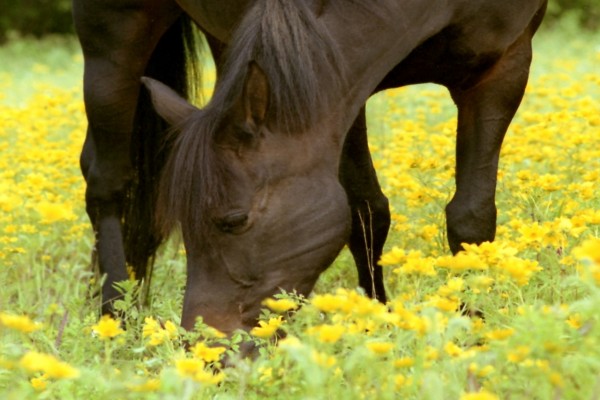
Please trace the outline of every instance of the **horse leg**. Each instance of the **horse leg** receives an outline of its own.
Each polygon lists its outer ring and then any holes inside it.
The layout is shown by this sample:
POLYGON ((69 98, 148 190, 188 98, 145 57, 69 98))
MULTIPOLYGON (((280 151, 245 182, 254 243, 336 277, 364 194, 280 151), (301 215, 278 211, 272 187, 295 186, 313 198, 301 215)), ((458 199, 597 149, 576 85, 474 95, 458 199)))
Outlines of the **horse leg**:
POLYGON ((449 88, 453 99, 458 107, 458 120, 456 158, 456 192, 446 209, 448 239, 451 251, 455 253, 461 250, 461 243, 474 243, 479 244, 485 241, 493 241, 495 237, 496 221, 495 193, 500 149, 505 134, 523 96, 528 78, 531 58, 531 33, 526 31, 493 66, 480 76, 474 84, 464 89, 459 87, 449 88))
POLYGON ((140 87, 139 80, 158 40, 179 14, 179 10, 166 5, 160 14, 149 13, 142 4, 121 9, 117 2, 104 5, 100 1, 74 1, 74 18, 84 57, 84 98, 88 123, 87 134, 80 160, 81 169, 87 184, 86 193, 86 209, 95 233, 97 258, 100 273, 107 275, 102 287, 102 313, 112 313, 112 302, 120 296, 113 283, 127 279, 126 261, 123 237, 122 217, 126 202, 126 193, 133 174, 131 143, 133 124, 140 87))
POLYGON ((348 245, 356 263, 359 279, 359 284, 371 298, 375 298, 384 303, 387 301, 383 282, 382 269, 378 264, 388 232, 390 224, 390 215, 388 201, 381 190, 372 161, 368 146, 365 108, 363 107, 347 135, 344 144, 340 165, 340 180, 346 192, 352 212, 352 222, 351 233, 348 245))

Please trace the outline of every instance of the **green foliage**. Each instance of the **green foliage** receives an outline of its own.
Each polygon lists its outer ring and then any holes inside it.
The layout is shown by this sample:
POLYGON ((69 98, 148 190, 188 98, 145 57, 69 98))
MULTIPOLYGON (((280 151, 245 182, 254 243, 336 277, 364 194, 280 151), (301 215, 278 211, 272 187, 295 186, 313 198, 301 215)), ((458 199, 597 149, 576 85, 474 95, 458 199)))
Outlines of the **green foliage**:
POLYGON ((548 6, 546 17, 546 23, 552 26, 560 20, 565 18, 574 20, 578 22, 580 26, 587 29, 596 30, 600 28, 600 3, 596 0, 550 0, 548 6))
POLYGON ((13 33, 38 37, 53 33, 57 33, 61 34, 73 32, 73 28, 71 12, 71 0, 0 0, 0 44, 4 41, 13 33))

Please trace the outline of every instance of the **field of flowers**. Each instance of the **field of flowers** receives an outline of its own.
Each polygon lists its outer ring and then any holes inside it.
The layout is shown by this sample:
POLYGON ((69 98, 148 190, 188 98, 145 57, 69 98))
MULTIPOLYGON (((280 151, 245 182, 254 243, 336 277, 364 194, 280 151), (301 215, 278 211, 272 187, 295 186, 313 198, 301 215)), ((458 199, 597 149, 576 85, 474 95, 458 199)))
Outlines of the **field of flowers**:
POLYGON ((537 52, 526 98, 509 132, 502 151, 497 200, 499 212, 497 241, 474 246, 452 258, 446 244, 443 208, 453 193, 455 114, 446 91, 431 85, 390 91, 372 98, 368 108, 372 149, 384 190, 391 200, 394 221, 382 263, 391 300, 387 306, 371 301, 356 290, 356 274, 348 251, 322 276, 312 297, 300 300, 291 293, 266 302, 260 327, 229 339, 199 322, 195 332, 184 332, 178 327, 184 278, 184 253, 176 242, 165 246, 157 263, 148 306, 138 307, 139 287, 132 281, 121 284, 126 296, 119 306, 128 316, 122 321, 98 317, 99 301, 94 295, 99 279, 88 265, 93 239, 83 207, 84 184, 78 169, 78 156, 86 130, 80 85, 82 59, 73 40, 17 41, 0 48, 0 361, 0 398, 173 399, 314 399, 333 398, 356 399, 590 399, 600 397, 600 123, 600 35, 544 31, 536 42, 537 52), (235 360, 234 368, 217 368, 220 356, 244 340, 254 340, 263 345, 256 360, 235 360), (276 343, 272 335, 278 328, 288 335, 276 343), (205 339, 188 348, 183 344, 201 336, 205 339))

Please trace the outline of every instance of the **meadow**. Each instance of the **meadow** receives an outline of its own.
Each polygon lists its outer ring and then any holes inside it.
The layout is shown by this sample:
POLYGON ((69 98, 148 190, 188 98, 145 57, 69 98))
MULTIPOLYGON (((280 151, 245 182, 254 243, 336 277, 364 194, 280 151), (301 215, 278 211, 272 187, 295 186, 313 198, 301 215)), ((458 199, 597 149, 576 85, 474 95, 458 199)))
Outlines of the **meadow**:
MULTIPOLYGON (((99 300, 94 294, 101 279, 89 265, 93 237, 83 205, 84 185, 77 165, 86 127, 81 90, 82 59, 74 38, 19 39, 0 49, 0 397, 10 399, 38 398, 43 399, 284 399, 592 399, 600 397, 600 104, 600 33, 583 33, 567 26, 542 32, 534 42, 535 57, 528 91, 503 145, 497 193, 498 225, 496 242, 469 247, 452 258, 445 239, 444 207, 454 191, 455 109, 445 89, 429 85, 393 90, 371 98, 368 108, 371 147, 383 189, 391 201, 393 223, 382 261, 390 301, 386 307, 360 294, 351 256, 345 250, 319 281, 313 295, 305 300, 289 293, 266 302, 259 328, 227 338, 199 321, 193 333, 178 328, 185 275, 185 253, 176 239, 163 247, 156 266, 148 303, 139 307, 140 287, 133 279, 120 285, 127 296, 117 305, 128 316, 121 321, 98 316, 99 300), (255 360, 237 359, 233 350, 245 339, 260 343, 260 354, 255 360), (218 360, 226 351, 237 366, 219 369, 218 360), (287 335, 278 341, 273 335, 278 328, 287 335), (200 337, 204 339, 189 347, 183 345, 200 337)), ((208 67, 207 85, 215 78, 208 67)))

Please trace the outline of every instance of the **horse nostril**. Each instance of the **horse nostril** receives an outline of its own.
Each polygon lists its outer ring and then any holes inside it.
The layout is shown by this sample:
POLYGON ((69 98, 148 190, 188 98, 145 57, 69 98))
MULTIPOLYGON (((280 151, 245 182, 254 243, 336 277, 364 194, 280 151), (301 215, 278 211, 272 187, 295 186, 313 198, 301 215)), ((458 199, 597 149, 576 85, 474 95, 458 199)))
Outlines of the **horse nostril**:
POLYGON ((248 214, 241 212, 234 212, 223 217, 216 219, 215 222, 216 226, 222 231, 226 233, 234 233, 239 230, 247 224, 248 220, 248 214))

